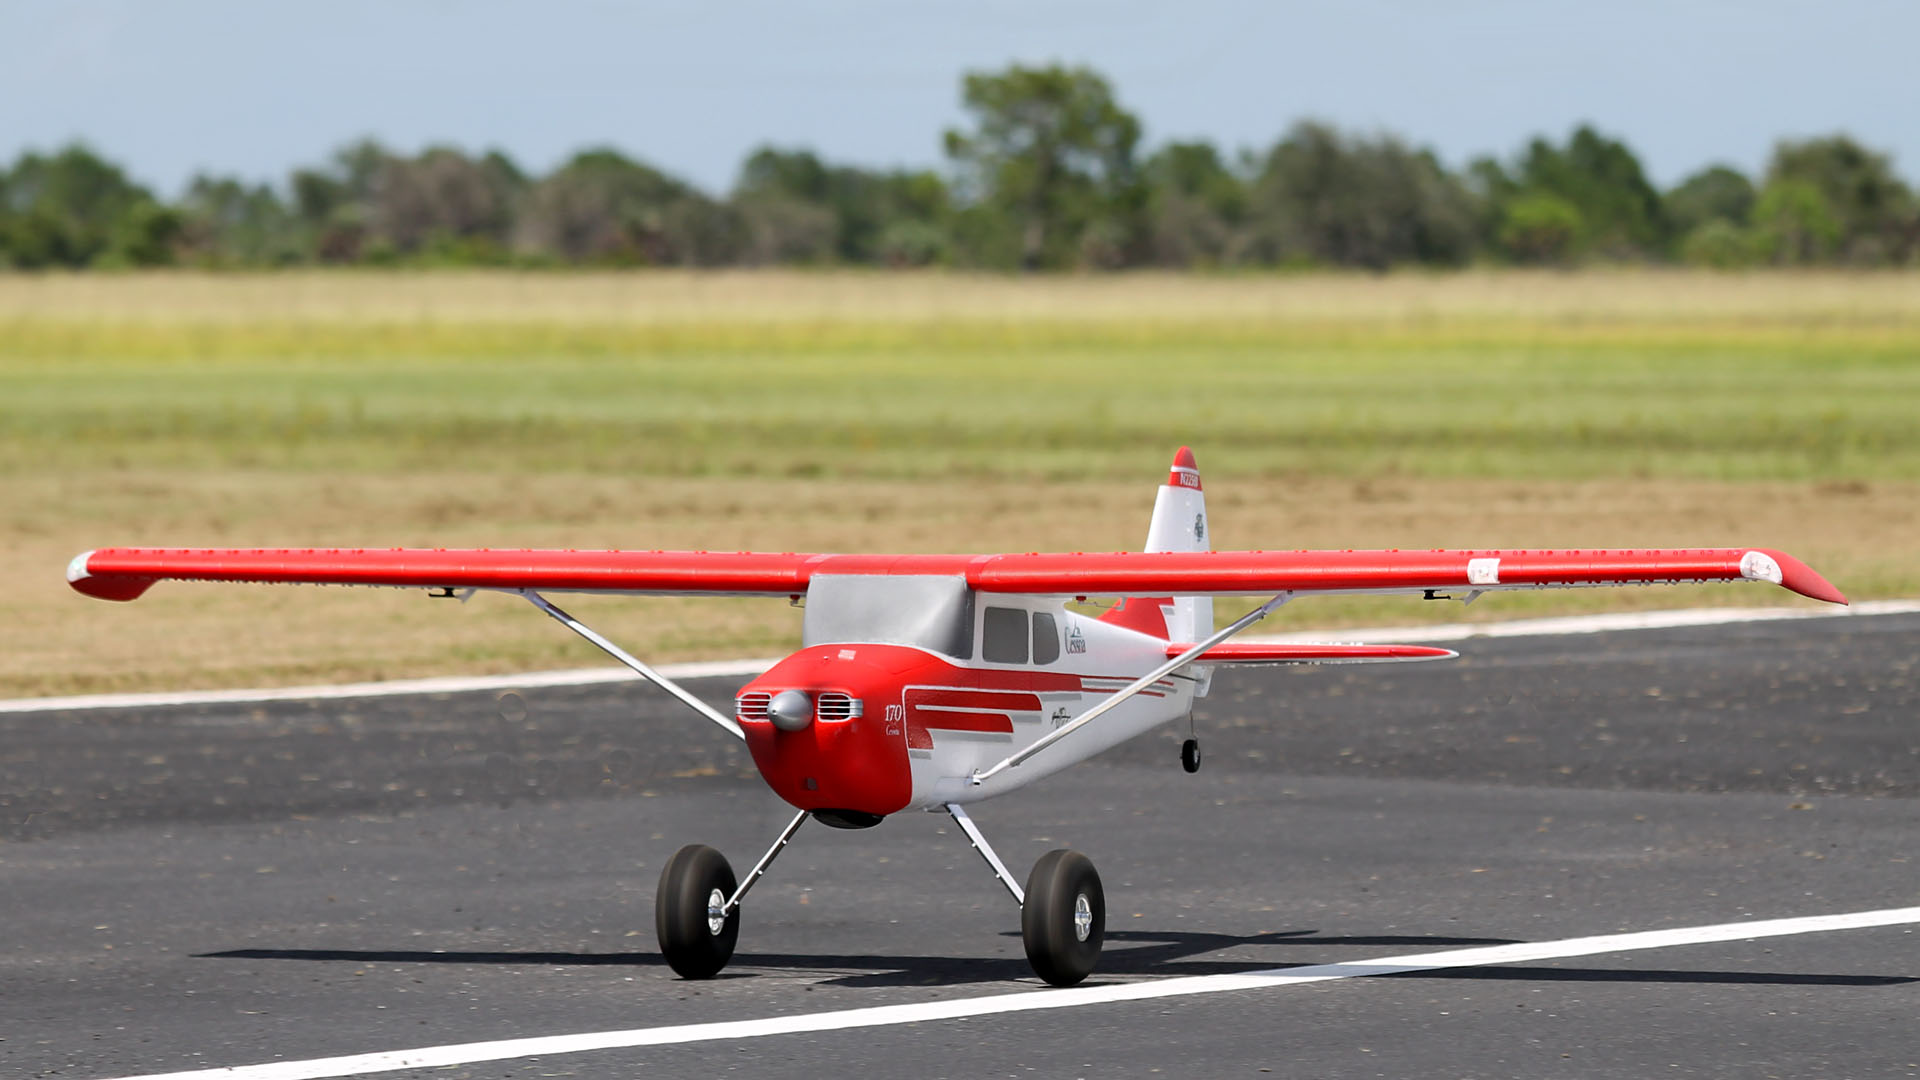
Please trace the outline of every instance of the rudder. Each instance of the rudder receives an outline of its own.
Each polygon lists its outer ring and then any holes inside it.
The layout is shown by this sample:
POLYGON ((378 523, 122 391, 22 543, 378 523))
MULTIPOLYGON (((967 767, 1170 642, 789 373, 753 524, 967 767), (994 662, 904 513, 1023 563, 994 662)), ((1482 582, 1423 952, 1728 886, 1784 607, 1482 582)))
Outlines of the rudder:
MULTIPOLYGON (((1210 532, 1200 475, 1192 451, 1183 445, 1174 457, 1167 481, 1158 489, 1144 551, 1149 552, 1204 552, 1210 550, 1210 532)), ((1174 597, 1167 623, 1170 640, 1195 642, 1213 631, 1212 597, 1174 597)))

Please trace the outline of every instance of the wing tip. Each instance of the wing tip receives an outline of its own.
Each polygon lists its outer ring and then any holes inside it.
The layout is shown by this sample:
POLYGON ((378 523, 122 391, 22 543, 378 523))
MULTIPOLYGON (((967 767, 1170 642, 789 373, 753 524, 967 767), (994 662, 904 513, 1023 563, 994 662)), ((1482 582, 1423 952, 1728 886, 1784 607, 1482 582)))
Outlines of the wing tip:
POLYGON ((1770 582, 1812 599, 1850 607, 1850 601, 1838 588, 1802 561, 1779 551, 1764 549, 1755 549, 1745 552, 1740 561, 1740 574, 1746 579, 1770 582))
POLYGON ((67 581, 74 590, 84 595, 98 599, 123 602, 135 600, 145 593, 158 579, 153 577, 133 575, 97 575, 92 572, 89 563, 97 551, 88 551, 75 556, 69 563, 66 570, 67 581))

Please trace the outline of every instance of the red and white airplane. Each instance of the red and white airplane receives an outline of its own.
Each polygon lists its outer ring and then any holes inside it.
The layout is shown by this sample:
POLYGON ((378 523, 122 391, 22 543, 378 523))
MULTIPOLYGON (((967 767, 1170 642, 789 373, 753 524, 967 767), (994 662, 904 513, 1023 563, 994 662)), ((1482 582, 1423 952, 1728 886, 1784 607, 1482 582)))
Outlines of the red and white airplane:
MULTIPOLYGON (((1489 591, 1729 580, 1768 581, 1814 599, 1844 604, 1846 597, 1805 564, 1781 552, 1749 548, 1662 550, 1209 551, 1209 519, 1194 456, 1182 447, 1156 500, 1144 552, 891 555, 631 551, 103 548, 72 559, 67 579, 86 596, 134 600, 160 579, 414 587, 450 597, 485 590, 516 593, 744 742, 768 786, 799 811, 742 881, 714 848, 689 844, 667 861, 656 894, 656 930, 665 960, 685 978, 708 978, 723 968, 735 950, 742 899, 808 817, 839 828, 866 828, 905 810, 949 813, 1020 906, 1024 946, 1036 974, 1053 985, 1073 985, 1092 972, 1102 945, 1106 911, 1100 879, 1085 855, 1065 849, 1042 856, 1021 885, 1005 866, 963 809, 969 804, 1012 791, 1147 731, 1189 717, 1219 665, 1411 661, 1452 657, 1450 650, 1422 646, 1229 642, 1292 598, 1320 593, 1397 593, 1470 601, 1489 591), (739 690, 732 716, 720 713, 548 601, 548 591, 769 596, 804 601, 803 647, 739 690), (1261 605, 1216 631, 1211 598, 1217 595, 1264 596, 1261 605), (1068 606, 1091 597, 1119 597, 1102 615, 1085 614, 1068 606)), ((1184 768, 1198 770, 1200 744, 1190 737, 1181 747, 1184 768)))

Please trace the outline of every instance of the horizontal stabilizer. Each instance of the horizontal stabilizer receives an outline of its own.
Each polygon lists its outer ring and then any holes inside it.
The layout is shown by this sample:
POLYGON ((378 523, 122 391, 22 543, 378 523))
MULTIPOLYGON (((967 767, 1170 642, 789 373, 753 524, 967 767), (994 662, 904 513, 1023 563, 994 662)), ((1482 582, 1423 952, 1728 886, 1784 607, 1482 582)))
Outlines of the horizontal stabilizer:
MULTIPOLYGON (((1257 664, 1348 663, 1436 660, 1456 657, 1458 653, 1447 649, 1419 645, 1338 643, 1316 644, 1291 644, 1244 642, 1225 642, 1209 650, 1194 662, 1202 664, 1253 665, 1257 664)), ((1170 659, 1193 647, 1191 643, 1171 643, 1165 649, 1170 659)))

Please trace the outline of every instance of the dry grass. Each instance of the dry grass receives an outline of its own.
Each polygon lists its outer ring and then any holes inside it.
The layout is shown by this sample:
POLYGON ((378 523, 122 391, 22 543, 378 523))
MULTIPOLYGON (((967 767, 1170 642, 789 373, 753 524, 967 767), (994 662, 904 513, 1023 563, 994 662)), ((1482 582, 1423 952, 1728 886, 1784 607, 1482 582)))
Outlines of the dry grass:
POLYGON ((1070 324, 1096 328, 1140 324, 1350 324, 1426 328, 1448 324, 1556 325, 1790 325, 1798 327, 1920 325, 1920 283, 1907 272, 1775 272, 1723 274, 1652 270, 1281 275, 1136 274, 1038 278, 937 273, 815 273, 774 271, 570 273, 444 272, 294 272, 263 274, 60 275, 0 277, 0 322, 68 322, 102 325, 393 324, 472 326, 551 322, 601 326, 834 326, 899 323, 1070 324))

